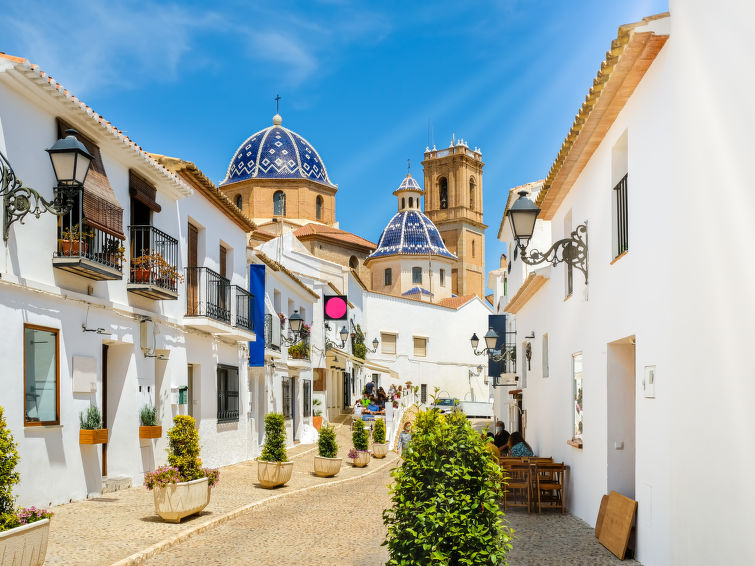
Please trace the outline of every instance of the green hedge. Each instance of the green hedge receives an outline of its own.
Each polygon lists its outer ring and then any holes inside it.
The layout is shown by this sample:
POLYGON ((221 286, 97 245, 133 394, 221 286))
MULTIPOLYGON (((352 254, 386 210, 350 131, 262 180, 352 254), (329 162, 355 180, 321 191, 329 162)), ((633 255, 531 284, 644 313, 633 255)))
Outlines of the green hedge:
POLYGON ((263 461, 278 462, 287 462, 287 457, 285 443, 286 437, 284 416, 280 413, 271 413, 265 416, 265 443, 259 459, 263 461))

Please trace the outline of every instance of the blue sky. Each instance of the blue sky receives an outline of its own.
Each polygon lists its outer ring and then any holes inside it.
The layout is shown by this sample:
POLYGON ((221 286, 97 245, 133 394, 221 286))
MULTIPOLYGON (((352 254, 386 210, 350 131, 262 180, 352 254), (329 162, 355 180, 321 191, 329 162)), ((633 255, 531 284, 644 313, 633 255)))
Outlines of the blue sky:
POLYGON ((485 166, 483 179, 488 270, 496 267, 503 246, 495 239, 508 188, 545 176, 619 26, 668 9, 667 0, 604 0, 465 2, 352 2, 337 0, 297 2, 156 3, 152 2, 16 2, 5 6, 0 51, 25 57, 44 69, 147 150, 193 160, 212 180, 221 181, 235 149, 251 134, 271 124, 276 94, 280 92, 283 123, 310 141, 322 156, 332 181, 339 185, 336 213, 342 227, 375 241, 397 206, 391 194, 406 173, 407 158, 412 160, 412 174, 422 182, 421 161, 429 137, 439 148, 448 146, 453 134, 482 149, 485 166))

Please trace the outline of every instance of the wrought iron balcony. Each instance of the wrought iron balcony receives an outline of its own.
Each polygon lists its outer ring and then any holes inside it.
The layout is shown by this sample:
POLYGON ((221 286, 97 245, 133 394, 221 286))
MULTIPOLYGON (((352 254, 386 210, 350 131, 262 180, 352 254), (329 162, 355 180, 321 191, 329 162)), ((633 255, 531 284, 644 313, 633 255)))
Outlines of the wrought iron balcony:
POLYGON ((206 267, 186 267, 186 286, 187 308, 186 317, 207 317, 227 324, 231 323, 231 288, 230 281, 216 272, 206 267))
POLYGON ((288 347, 289 363, 293 360, 299 360, 309 362, 310 358, 310 337, 306 335, 302 340, 295 343, 288 347))
POLYGON ((234 285, 232 288, 233 304, 235 307, 233 314, 233 326, 254 332, 254 321, 253 317, 254 309, 254 296, 246 290, 241 287, 234 285))
POLYGON ((53 267, 71 272, 86 278, 96 280, 115 280, 122 279, 122 266, 125 250, 121 239, 104 231, 90 225, 83 219, 83 212, 81 206, 81 198, 77 198, 72 209, 60 218, 57 232, 58 242, 57 249, 53 257, 53 267))
POLYGON ((280 351, 281 347, 281 340, 280 321, 278 316, 271 313, 265 313, 265 348, 276 351, 280 351))
POLYGON ((178 270, 178 240, 151 226, 130 226, 131 249, 130 276, 127 291, 155 300, 173 300, 178 298, 178 283, 183 280, 183 276, 178 270))

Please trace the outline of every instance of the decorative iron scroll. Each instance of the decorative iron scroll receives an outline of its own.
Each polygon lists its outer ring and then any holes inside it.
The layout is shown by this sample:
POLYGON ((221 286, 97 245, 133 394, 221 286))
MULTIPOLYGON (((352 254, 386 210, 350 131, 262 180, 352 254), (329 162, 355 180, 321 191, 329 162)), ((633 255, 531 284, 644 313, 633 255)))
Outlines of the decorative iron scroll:
POLYGON ((568 265, 581 271, 585 278, 585 285, 588 281, 588 265, 587 254, 588 250, 587 221, 580 225, 571 233, 570 238, 565 238, 554 243, 551 248, 544 252, 537 250, 531 250, 527 251, 525 246, 519 245, 522 261, 529 265, 536 265, 544 262, 548 262, 555 266, 559 263, 564 262, 568 265))

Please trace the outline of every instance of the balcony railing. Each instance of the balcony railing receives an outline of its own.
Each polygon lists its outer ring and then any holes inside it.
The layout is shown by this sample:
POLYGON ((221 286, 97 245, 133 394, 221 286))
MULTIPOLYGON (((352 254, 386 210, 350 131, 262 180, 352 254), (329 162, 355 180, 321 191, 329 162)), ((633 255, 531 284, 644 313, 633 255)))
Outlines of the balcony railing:
POLYGON ((122 244, 122 240, 106 232, 89 225, 85 220, 81 220, 83 214, 79 198, 78 202, 69 213, 60 218, 57 235, 58 243, 53 262, 55 267, 95 280, 114 280, 122 278, 122 265, 125 249, 122 244))
POLYGON ((232 288, 232 294, 234 299, 233 303, 235 307, 233 314, 233 326, 245 329, 250 331, 254 331, 254 322, 253 318, 254 306, 254 296, 241 287, 234 285, 232 288))
POLYGON ((307 336, 300 341, 293 344, 288 347, 288 353, 290 359, 310 361, 310 338, 311 337, 307 336))
POLYGON ((271 350, 280 351, 280 321, 278 316, 270 313, 265 313, 265 320, 264 328, 265 334, 265 348, 271 350))
POLYGON ((131 250, 129 290, 155 299, 176 298, 178 291, 178 282, 183 278, 178 269, 178 243, 176 239, 153 227, 144 226, 130 226, 131 250))
POLYGON ((186 276, 187 316, 198 316, 211 318, 227 324, 231 323, 231 288, 230 281, 216 272, 206 267, 186 267, 186 276))

